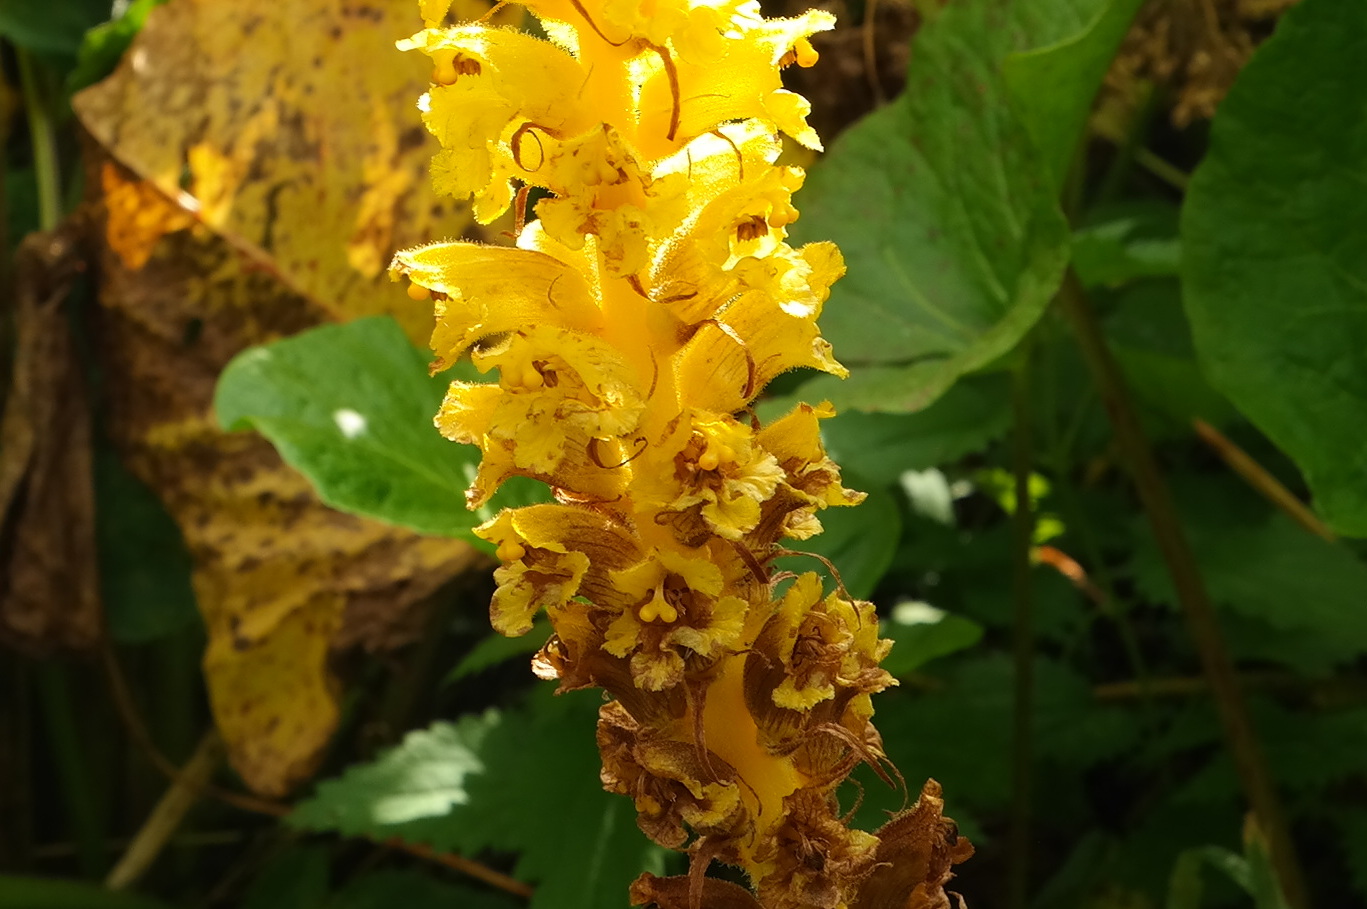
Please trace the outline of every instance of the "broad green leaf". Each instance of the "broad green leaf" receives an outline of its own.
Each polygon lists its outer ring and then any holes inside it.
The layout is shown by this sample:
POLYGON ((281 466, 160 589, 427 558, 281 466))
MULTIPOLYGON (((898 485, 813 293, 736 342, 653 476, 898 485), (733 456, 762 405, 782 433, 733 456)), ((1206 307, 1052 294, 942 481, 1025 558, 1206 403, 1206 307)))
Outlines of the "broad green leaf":
POLYGON ((1219 427, 1239 421, 1239 414, 1219 392, 1212 388, 1201 372, 1191 340, 1190 329, 1181 302, 1180 285, 1175 281, 1167 279, 1136 282, 1115 294, 1104 327, 1115 356, 1125 374, 1148 431, 1155 437, 1190 437, 1193 417, 1219 427))
POLYGON ((966 0, 949 5, 916 35, 905 94, 843 134, 811 174, 801 200, 804 216, 793 233, 798 240, 829 238, 839 243, 850 271, 835 287, 822 319, 823 331, 853 375, 843 383, 821 376, 803 390, 843 405, 873 411, 912 411, 928 405, 962 375, 1003 356, 1039 318, 1059 284, 1067 258, 1068 230, 1056 200, 1058 147, 1072 148, 1102 71, 1096 62, 1113 47, 1113 8, 1132 5, 1132 0, 1043 0, 1024 4, 999 0, 966 0), (1037 55, 1012 65, 1013 90, 1004 70, 1013 54, 1031 51, 1037 55), (1022 113, 1012 106, 1022 92, 1033 100, 1022 113), (1034 94, 1045 90, 1062 94, 1048 103, 1034 94), (1062 111, 1066 121, 1044 123, 1062 111))
POLYGON ((273 443, 285 461, 308 477, 324 502, 336 508, 435 535, 462 536, 491 513, 489 507, 473 513, 465 508, 464 492, 480 459, 478 449, 444 440, 432 425, 451 375, 428 377, 426 356, 412 345, 394 320, 379 316, 309 330, 296 336, 246 350, 231 361, 219 379, 214 405, 220 425, 228 429, 255 428, 273 443))
POLYGON ((108 19, 111 7, 108 0, 5 0, 0 5, 0 36, 8 39, 19 47, 42 54, 64 58, 74 58, 86 31, 108 19))
POLYGON ((395 837, 469 855, 488 848, 520 853, 515 874, 536 886, 532 909, 601 909, 626 905, 628 884, 644 869, 660 873, 662 853, 637 830, 631 800, 604 792, 599 781, 599 761, 594 736, 599 698, 577 693, 555 699, 542 687, 525 707, 503 713, 493 711, 411 733, 402 744, 370 764, 354 767, 340 778, 320 784, 315 796, 299 805, 288 820, 295 827, 386 839, 395 837))
MULTIPOLYGON (((1002 372, 965 377, 929 406, 914 413, 869 413, 847 409, 820 424, 828 455, 845 469, 856 473, 874 485, 892 486, 906 469, 920 470, 952 463, 967 454, 980 450, 1006 433, 1011 421, 1009 377, 1002 372)), ((789 411, 795 401, 810 398, 803 390, 794 395, 765 402, 759 408, 760 417, 766 420, 789 411)))
POLYGON ((903 677, 919 669, 931 660, 970 648, 981 640, 984 628, 973 620, 938 609, 925 602, 904 602, 894 607, 887 621, 882 623, 881 635, 894 641, 893 649, 881 666, 894 676, 903 677))
MULTIPOLYGON (((806 540, 790 541, 788 549, 821 555, 835 567, 848 594, 860 599, 869 597, 891 563, 901 535, 901 518, 893 498, 885 489, 862 482, 859 475, 847 472, 843 482, 851 488, 867 490, 868 496, 859 506, 824 509, 819 516, 825 532, 806 540)), ((819 560, 796 555, 777 559, 779 569, 797 572, 814 571, 829 579, 830 570, 819 560)))
POLYGON ((1069 167, 1077 153, 1094 96, 1142 0, 1112 0, 1102 3, 1074 0, 1056 13, 1065 22, 1074 22, 1091 17, 1081 29, 1065 31, 1054 43, 1012 55, 1004 62, 1004 73, 1011 99, 1019 110, 1042 155, 1056 195, 1062 186, 1069 167))
POLYGON ((1338 532, 1367 537, 1367 259, 1367 98, 1360 89, 1367 80, 1367 14, 1361 4, 1329 0, 1307 0, 1288 11, 1275 33, 1251 59, 1213 121, 1209 153, 1194 174, 1182 216, 1184 298, 1201 362, 1212 383, 1300 466, 1311 488, 1317 509, 1338 532))
POLYGON ((114 891, 97 885, 71 880, 16 875, 0 874, 0 909, 170 909, 165 903, 124 891, 114 891))
MULTIPOLYGON (((1318 672, 1367 651, 1367 566, 1345 547, 1319 539, 1280 514, 1249 520, 1201 506, 1199 499, 1182 509, 1185 529, 1214 602, 1258 623, 1246 637, 1249 645, 1260 649, 1241 655, 1275 659, 1318 672), (1295 644, 1311 647, 1310 653, 1301 653, 1295 644)), ((1139 531, 1134 556, 1134 580, 1147 599, 1172 605, 1176 602, 1170 580, 1151 536, 1139 531)))

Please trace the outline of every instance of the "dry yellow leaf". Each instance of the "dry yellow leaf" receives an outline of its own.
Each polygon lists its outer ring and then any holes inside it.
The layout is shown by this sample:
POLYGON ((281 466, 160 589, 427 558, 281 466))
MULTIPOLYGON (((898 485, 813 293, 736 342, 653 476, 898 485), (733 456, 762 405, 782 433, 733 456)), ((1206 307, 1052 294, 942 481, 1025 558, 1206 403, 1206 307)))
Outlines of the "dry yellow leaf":
POLYGON ((392 44, 422 25, 409 0, 364 4, 311 0, 179 0, 157 9, 113 76, 77 96, 73 106, 92 137, 90 185, 98 187, 104 214, 100 343, 109 393, 106 422, 134 471, 158 491, 178 521, 195 561, 194 586, 210 637, 204 668, 213 708, 236 770, 257 791, 279 795, 310 774, 337 722, 337 684, 327 666, 337 641, 358 642, 348 614, 363 610, 365 632, 391 643, 394 634, 375 623, 375 603, 388 601, 394 619, 476 558, 463 543, 423 537, 326 509, 262 439, 219 433, 209 408, 222 366, 239 350, 330 320, 390 311, 417 337, 431 318, 381 272, 393 250, 462 232, 470 221, 463 207, 432 195, 424 174, 430 151, 413 102, 427 86, 427 70, 392 44))

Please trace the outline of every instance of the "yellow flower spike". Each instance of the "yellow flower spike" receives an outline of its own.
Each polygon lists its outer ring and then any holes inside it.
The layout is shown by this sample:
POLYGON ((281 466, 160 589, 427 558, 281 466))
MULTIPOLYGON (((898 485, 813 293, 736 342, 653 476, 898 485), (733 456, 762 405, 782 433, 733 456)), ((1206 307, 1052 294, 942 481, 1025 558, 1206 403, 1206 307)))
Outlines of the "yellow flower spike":
POLYGON ((783 134, 818 150, 805 99, 782 88, 780 67, 818 62, 810 37, 834 24, 828 12, 768 21, 753 0, 526 0, 550 40, 476 22, 441 29, 444 4, 426 0, 426 29, 399 45, 430 56, 434 84, 420 104, 427 129, 441 142, 431 170, 438 189, 468 199, 486 224, 518 200, 516 249, 449 241, 400 252, 390 268, 414 298, 434 300, 433 373, 468 355, 488 381, 451 383, 435 423, 447 438, 479 447, 482 457, 466 502, 477 508, 510 476, 532 477, 551 486, 556 503, 504 510, 476 531, 497 548, 491 624, 503 634, 524 634, 543 609, 556 632, 532 661, 535 673, 567 690, 600 686, 608 695, 597 726, 604 787, 632 797, 641 830, 662 846, 687 850, 695 861, 688 879, 642 876, 631 889, 634 902, 676 909, 723 903, 738 909, 860 909, 947 904, 942 885, 971 849, 940 814, 939 789, 929 783, 916 807, 875 834, 851 830, 838 812, 835 789, 861 761, 888 780, 870 696, 896 682, 878 665, 888 651, 873 606, 824 589, 819 575, 772 575, 783 541, 819 534, 821 509, 858 504, 821 442, 820 421, 834 413, 828 404, 804 405, 763 426, 750 408, 774 376, 799 366, 844 376, 816 322, 844 263, 833 244, 788 245, 802 169, 778 164, 783 134), (752 890, 702 878, 712 858, 742 867, 752 890), (527 212, 527 188, 546 190, 527 212))

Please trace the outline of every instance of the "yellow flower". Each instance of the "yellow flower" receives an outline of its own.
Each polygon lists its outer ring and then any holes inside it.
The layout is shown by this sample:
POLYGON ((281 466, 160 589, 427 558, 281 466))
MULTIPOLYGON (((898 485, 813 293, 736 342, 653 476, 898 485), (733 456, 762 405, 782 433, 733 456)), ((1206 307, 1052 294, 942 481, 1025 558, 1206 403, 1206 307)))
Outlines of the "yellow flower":
POLYGON ((642 877, 631 892, 636 902, 695 909, 698 893, 741 907, 863 909, 941 903, 950 866, 971 851, 939 814, 938 790, 927 789, 911 815, 874 834, 851 830, 837 812, 835 788, 862 761, 888 780, 870 696, 895 682, 878 664, 887 651, 873 606, 825 589, 817 574, 772 575, 782 541, 819 534, 821 509, 858 504, 822 445, 819 424, 833 409, 805 404, 763 426, 751 407, 773 377, 799 366, 844 376, 816 322, 844 261, 829 242, 793 249, 786 240, 803 171, 777 165, 782 134, 819 149, 804 99, 781 88, 780 67, 816 63, 810 36, 833 25, 827 12, 766 21, 754 0, 526 0, 548 40, 475 22, 441 29, 442 3, 423 0, 426 29, 400 45, 432 57, 433 86, 420 105, 426 125, 442 144, 432 166, 436 187, 471 201, 486 224, 516 204, 516 249, 446 241, 397 254, 390 272, 409 281, 412 297, 435 300, 434 373, 468 355, 489 382, 453 381, 435 423, 449 439, 478 446, 483 456, 466 501, 478 507, 511 475, 548 483, 556 502, 503 511, 478 529, 500 557, 490 621, 502 634, 524 634, 543 609, 555 632, 533 660, 534 672, 568 690, 598 686, 608 694, 597 729, 605 787, 633 798, 641 829, 659 844, 691 852, 690 880, 642 877), (743 867, 754 893, 702 879, 713 858, 743 867), (529 189, 542 196, 528 212, 529 189))

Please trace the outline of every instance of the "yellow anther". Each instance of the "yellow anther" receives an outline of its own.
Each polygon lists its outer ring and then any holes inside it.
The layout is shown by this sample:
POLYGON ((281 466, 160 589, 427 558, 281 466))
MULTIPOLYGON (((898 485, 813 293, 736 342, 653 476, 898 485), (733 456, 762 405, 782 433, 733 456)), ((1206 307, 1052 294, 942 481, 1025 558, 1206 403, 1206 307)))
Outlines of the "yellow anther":
POLYGON ((521 384, 525 387, 531 389, 541 388, 545 383, 544 375, 533 366, 529 365, 523 371, 521 377, 521 384))
POLYGON ((638 616, 642 622, 652 622, 658 619, 665 623, 674 622, 678 616, 677 610, 665 599, 661 588, 657 588, 655 594, 651 600, 640 607, 638 611, 638 616))
POLYGON ((526 555, 527 549, 515 540, 511 539, 507 539, 500 543, 496 550, 496 555, 502 562, 507 563, 521 560, 526 555))
POLYGON ((807 38, 799 38, 795 44, 793 50, 798 65, 803 68, 808 68, 816 64, 819 59, 819 54, 815 49, 807 38))
POLYGON ((415 301, 424 301, 431 298, 431 293, 430 289, 416 283, 410 283, 407 289, 407 294, 409 298, 415 301))
POLYGON ((707 471, 715 470, 719 465, 721 461, 717 452, 714 448, 709 446, 699 457, 697 462, 700 469, 707 471))

